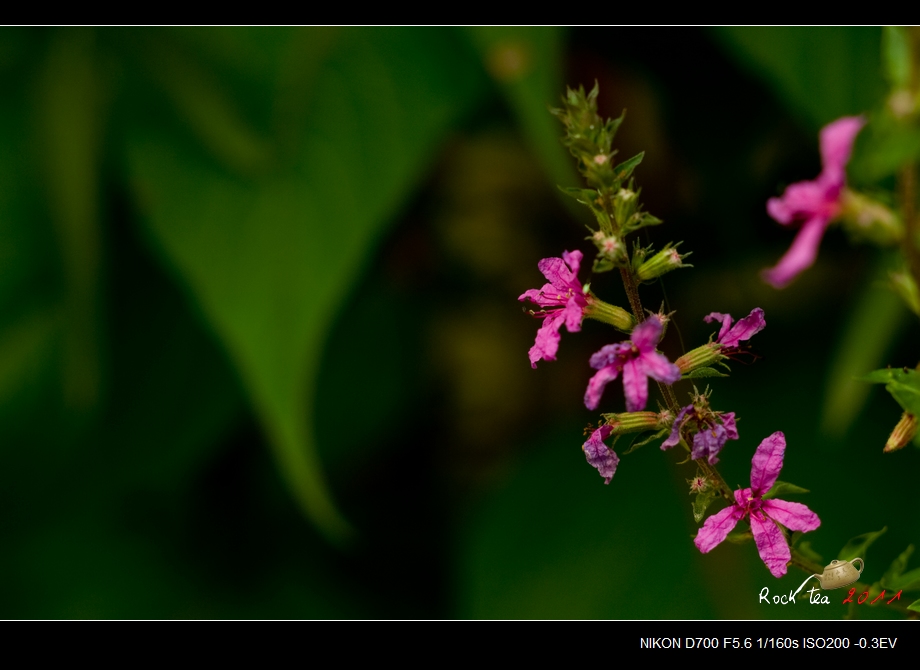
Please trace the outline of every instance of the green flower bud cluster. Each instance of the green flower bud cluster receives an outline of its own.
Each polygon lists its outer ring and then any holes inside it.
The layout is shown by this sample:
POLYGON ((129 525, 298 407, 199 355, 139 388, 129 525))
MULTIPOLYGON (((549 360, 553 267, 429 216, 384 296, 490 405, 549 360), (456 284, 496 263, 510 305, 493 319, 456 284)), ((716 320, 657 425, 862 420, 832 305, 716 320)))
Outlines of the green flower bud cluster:
POLYGON ((680 243, 673 245, 668 243, 664 248, 649 257, 651 248, 644 249, 640 247, 635 248, 632 260, 634 275, 638 282, 647 282, 655 279, 673 270, 684 267, 693 267, 682 262, 689 254, 679 254, 676 248, 680 243))

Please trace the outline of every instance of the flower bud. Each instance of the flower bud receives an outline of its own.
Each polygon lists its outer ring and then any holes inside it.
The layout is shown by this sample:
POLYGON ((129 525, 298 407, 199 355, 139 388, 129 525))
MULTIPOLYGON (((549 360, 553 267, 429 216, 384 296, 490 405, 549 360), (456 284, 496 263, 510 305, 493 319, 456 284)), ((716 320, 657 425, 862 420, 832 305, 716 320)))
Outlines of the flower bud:
POLYGON ((882 453, 889 453, 900 449, 907 445, 917 435, 918 427, 918 420, 916 416, 905 411, 889 437, 885 447, 882 453))
POLYGON ((636 324, 632 315, 622 308, 605 302, 599 299, 592 293, 588 291, 588 296, 587 305, 584 310, 584 317, 591 318, 606 323, 625 333, 630 333, 636 324))
POLYGON ((614 213, 617 223, 621 226, 625 225, 635 213, 639 203, 638 194, 630 189, 621 188, 614 196, 614 213))
POLYGON ((681 262, 688 254, 681 255, 677 252, 676 247, 668 245, 665 248, 639 264, 636 271, 636 279, 640 282, 644 282, 649 281, 675 269, 689 266, 681 262))
POLYGON ((611 433, 616 435, 635 432, 639 432, 655 430, 659 430, 662 426, 660 422, 660 414, 656 412, 644 411, 639 412, 611 413, 602 415, 611 427, 611 433))
POLYGON ((688 352, 676 360, 675 363, 683 376, 697 369, 710 366, 722 360, 725 357, 720 353, 721 345, 711 342, 688 352))
POLYGON ((882 203, 845 188, 840 197, 840 218, 848 232, 858 238, 867 239, 879 245, 885 245, 897 243, 903 236, 904 232, 903 224, 895 212, 882 203))

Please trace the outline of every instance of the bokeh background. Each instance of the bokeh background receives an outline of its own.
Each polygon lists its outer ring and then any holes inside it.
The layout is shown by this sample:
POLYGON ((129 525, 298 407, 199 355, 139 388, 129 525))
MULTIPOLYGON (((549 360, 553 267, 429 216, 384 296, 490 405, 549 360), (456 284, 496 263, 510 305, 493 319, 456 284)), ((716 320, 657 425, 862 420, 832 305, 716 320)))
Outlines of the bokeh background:
MULTIPOLYGON (((648 211, 665 220, 645 241, 681 241, 694 266, 643 290, 644 304, 678 311, 663 350, 672 357, 707 340, 704 314, 765 309, 768 327, 752 341, 758 358, 735 363, 731 378, 712 380, 714 407, 738 413, 741 438, 723 451, 723 473, 732 486, 748 485, 751 455, 763 437, 782 429, 789 445, 781 478, 812 490, 801 497, 824 522, 808 539, 826 564, 852 536, 888 527, 866 555, 869 582, 920 535, 915 499, 920 454, 913 448, 882 457, 881 449, 901 410, 883 390, 851 381, 876 366, 916 364, 920 329, 880 281, 889 252, 850 242, 838 228, 829 231, 816 265, 785 291, 774 291, 757 276, 786 250, 793 236, 766 217, 764 203, 790 183, 819 173, 818 128, 841 115, 872 111, 884 98, 880 29, 442 28, 7 28, 0 31, 0 494, 0 618, 841 618, 842 605, 781 607, 757 604, 760 589, 789 593, 805 575, 773 580, 750 545, 725 545, 702 557, 690 542, 695 530, 687 484, 694 467, 650 445, 625 456, 607 488, 581 454, 584 427, 598 418, 582 405, 589 354, 619 336, 592 321, 577 335, 563 334, 558 361, 531 369, 526 356, 538 326, 516 302, 523 290, 543 284, 536 261, 577 247, 588 253, 583 214, 562 200, 555 184, 579 185, 548 110, 569 86, 600 84, 602 114, 628 113, 616 142, 621 158, 647 151, 636 175, 648 211)), ((615 276, 603 275, 592 286, 602 298, 626 304, 615 276)), ((603 410, 618 411, 623 393, 610 387, 603 410)), ((863 607, 858 616, 891 616, 885 609, 863 607)))

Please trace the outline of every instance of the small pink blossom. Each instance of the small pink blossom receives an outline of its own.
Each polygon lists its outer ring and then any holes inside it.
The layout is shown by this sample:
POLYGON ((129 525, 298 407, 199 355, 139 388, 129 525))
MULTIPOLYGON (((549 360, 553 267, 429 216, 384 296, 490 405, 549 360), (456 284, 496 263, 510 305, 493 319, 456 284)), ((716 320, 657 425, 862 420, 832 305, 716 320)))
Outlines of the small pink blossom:
POLYGON ((584 293, 577 277, 583 255, 579 250, 571 252, 565 251, 561 258, 547 258, 540 261, 537 266, 549 282, 540 289, 530 289, 519 297, 519 301, 529 300, 542 308, 533 314, 544 321, 538 331, 534 345, 529 351, 529 358, 533 369, 539 360, 556 361, 556 354, 561 337, 559 331, 564 322, 569 332, 579 332, 585 309, 588 304, 588 298, 584 293))
POLYGON ((605 346, 593 355, 590 360, 591 367, 599 371, 590 379, 585 395, 585 405, 592 410, 596 409, 606 385, 617 378, 622 371, 627 412, 634 412, 644 410, 648 399, 648 377, 670 385, 681 378, 680 370, 663 355, 656 351, 656 346, 661 336, 663 328, 661 320, 656 316, 652 315, 633 329, 631 341, 605 346))
POLYGON ((845 167, 849 159, 855 138, 865 123, 863 117, 844 117, 825 126, 820 132, 820 148, 822 159, 822 171, 815 180, 798 182, 789 186, 781 198, 771 198, 766 205, 770 216, 782 225, 787 225, 795 221, 804 222, 790 248, 777 265, 763 272, 764 279, 776 288, 782 288, 792 281, 798 274, 812 265, 817 255, 818 248, 828 223, 839 214, 841 194, 846 181, 845 167))
POLYGON ((763 496, 775 483, 783 464, 786 443, 783 432, 776 432, 762 441, 752 459, 751 487, 734 491, 735 503, 708 518, 698 533, 694 543, 702 553, 707 553, 723 541, 741 519, 748 517, 755 542, 760 556, 773 576, 779 578, 786 574, 788 563, 791 559, 791 553, 784 535, 777 523, 793 531, 810 531, 819 527, 821 519, 804 504, 772 499, 763 500, 763 496))
POLYGON ((597 469, 599 473, 604 479, 604 484, 609 484, 616 470, 619 460, 618 455, 603 442, 611 433, 612 427, 606 424, 592 432, 590 438, 584 443, 583 448, 588 463, 597 469))
POLYGON ((748 316, 738 320, 733 326, 732 315, 714 312, 703 318, 706 323, 717 321, 722 323, 716 342, 721 345, 722 351, 735 350, 739 348, 741 342, 749 339, 764 328, 766 324, 763 309, 755 308, 748 316))

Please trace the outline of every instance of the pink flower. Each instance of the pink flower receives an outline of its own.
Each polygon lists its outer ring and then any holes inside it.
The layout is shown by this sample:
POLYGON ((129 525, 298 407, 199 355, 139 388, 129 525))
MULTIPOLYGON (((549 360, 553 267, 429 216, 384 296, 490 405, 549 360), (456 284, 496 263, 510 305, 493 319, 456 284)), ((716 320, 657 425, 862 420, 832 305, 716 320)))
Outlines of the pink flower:
POLYGON ((648 377, 667 384, 675 383, 681 376, 680 370, 663 355, 654 350, 662 334, 663 326, 658 316, 653 315, 633 329, 631 341, 605 346, 593 355, 590 360, 591 367, 599 371, 590 379, 585 396, 585 405, 592 410, 596 409, 606 385, 617 378, 622 370, 627 412, 643 411, 648 399, 648 377))
POLYGON ((555 361, 561 335, 559 331, 564 322, 569 332, 578 332, 581 328, 581 324, 588 302, 577 277, 583 255, 579 250, 571 252, 565 251, 561 258, 547 258, 540 261, 537 266, 549 282, 540 289, 530 289, 519 297, 519 301, 529 300, 543 308, 533 315, 545 319, 538 331, 534 345, 529 351, 529 358, 533 369, 538 361, 543 360, 555 361))
POLYGON ((597 469, 604 480, 604 484, 609 484, 616 470, 619 460, 618 455, 603 442, 611 433, 612 427, 606 424, 593 431, 588 441, 584 442, 583 449, 588 463, 597 469))
POLYGON ((749 339, 764 328, 766 324, 762 308, 755 308, 748 316, 741 319, 732 326, 733 319, 730 314, 712 312, 703 319, 707 324, 717 320, 722 324, 716 342, 722 345, 721 350, 725 352, 738 348, 741 342, 749 339))
POLYGON ((724 540, 742 518, 748 517, 759 555, 773 575, 778 578, 785 575, 791 552, 784 536, 777 523, 793 531, 811 531, 820 526, 820 518, 803 504, 773 499, 763 500, 763 496, 774 484, 782 467, 786 443, 783 432, 776 432, 761 442, 752 460, 751 487, 734 491, 735 504, 709 517, 695 538, 694 543, 702 553, 707 553, 724 540))
POLYGON ((844 117, 825 126, 820 132, 820 148, 822 159, 822 171, 815 180, 798 182, 789 186, 781 198, 771 198, 766 205, 770 216, 781 224, 787 225, 795 221, 804 222, 790 248, 775 267, 765 270, 762 275, 767 282, 778 288, 784 287, 800 273, 812 265, 816 257, 819 245, 827 225, 840 212, 840 197, 846 180, 845 167, 849 159, 855 138, 866 121, 861 117, 844 117))

